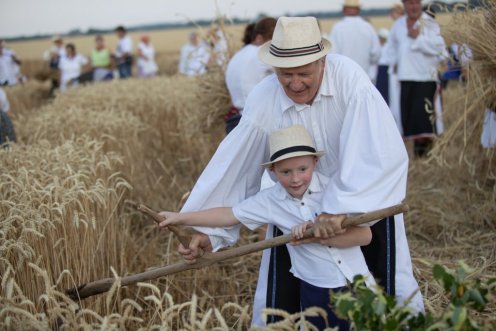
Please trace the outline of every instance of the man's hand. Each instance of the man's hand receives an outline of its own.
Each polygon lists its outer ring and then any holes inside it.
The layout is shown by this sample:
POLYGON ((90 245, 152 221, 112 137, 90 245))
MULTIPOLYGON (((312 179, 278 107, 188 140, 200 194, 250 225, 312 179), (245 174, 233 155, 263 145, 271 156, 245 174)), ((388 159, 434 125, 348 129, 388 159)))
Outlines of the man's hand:
POLYGON ((200 233, 193 234, 188 248, 185 248, 182 244, 178 246, 178 251, 183 257, 186 263, 195 263, 197 258, 202 256, 206 252, 212 252, 212 246, 208 235, 200 233))
POLYGON ((347 230, 341 228, 342 223, 347 216, 344 215, 320 214, 316 219, 314 223, 310 226, 306 226, 305 229, 313 226, 314 234, 314 238, 312 238, 301 240, 294 240, 289 243, 295 246, 303 244, 312 243, 319 243, 325 246, 332 246, 332 241, 334 236, 343 233, 347 230))
POLYGON ((322 239, 328 239, 336 235, 341 234, 346 231, 341 227, 342 223, 346 217, 345 215, 336 215, 323 213, 318 216, 315 221, 314 226, 314 237, 322 239))

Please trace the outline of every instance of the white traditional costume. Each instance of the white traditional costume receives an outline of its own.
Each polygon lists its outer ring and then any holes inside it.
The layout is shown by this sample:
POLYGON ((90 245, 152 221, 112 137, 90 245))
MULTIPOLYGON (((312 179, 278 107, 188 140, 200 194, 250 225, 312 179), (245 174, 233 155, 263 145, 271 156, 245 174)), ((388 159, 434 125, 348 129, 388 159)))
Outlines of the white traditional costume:
MULTIPOLYGON (((400 203, 405 198, 408 166, 408 157, 403 143, 387 105, 366 74, 354 61, 339 55, 329 55, 326 60, 321 86, 311 105, 294 103, 287 95, 275 75, 269 76, 256 86, 247 99, 240 123, 223 141, 195 185, 182 211, 193 211, 216 207, 233 206, 258 192, 263 169, 259 165, 269 158, 268 141, 269 134, 275 130, 298 124, 303 125, 310 133, 317 149, 326 151, 317 164, 317 170, 330 179, 323 195, 321 211, 332 214, 360 213, 387 207, 400 203)), ((379 281, 389 293, 395 293, 398 298, 403 301, 419 288, 413 276, 411 260, 402 215, 396 215, 393 220, 380 221, 376 225, 382 224, 385 238, 378 243, 384 246, 379 281)), ((268 47, 273 56, 281 56, 281 62, 297 67, 301 58, 311 62, 323 57, 329 48, 329 41, 321 39, 316 20, 312 18, 318 40, 313 40, 309 46, 286 49, 279 42, 280 30, 289 29, 293 33, 309 33, 297 25, 296 31, 286 25, 298 20, 305 24, 311 18, 279 18, 272 41, 261 47, 260 56, 264 60, 268 47), (302 57, 291 56, 286 60, 284 56, 295 51, 302 52, 302 57)), ((268 292, 277 292, 277 286, 287 286, 279 283, 275 276, 289 271, 280 269, 272 262, 277 259, 273 250, 264 250, 254 305, 254 325, 263 325, 261 310, 265 307, 270 307, 267 297, 268 292)), ((203 232, 209 234, 214 250, 234 244, 239 236, 239 226, 227 229, 199 228, 203 232)), ((417 292, 410 304, 419 310, 423 310, 422 296, 417 292)), ((274 227, 268 227, 267 238, 272 237, 274 227)), ((377 279, 374 268, 369 264, 369 268, 377 279)), ((308 41, 308 37, 292 39, 308 41)))

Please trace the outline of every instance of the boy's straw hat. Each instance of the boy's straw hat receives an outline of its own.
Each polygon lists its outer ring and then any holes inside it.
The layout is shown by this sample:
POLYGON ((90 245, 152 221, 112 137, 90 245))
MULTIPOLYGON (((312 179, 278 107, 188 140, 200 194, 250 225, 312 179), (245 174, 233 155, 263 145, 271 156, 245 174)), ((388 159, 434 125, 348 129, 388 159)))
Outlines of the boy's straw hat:
POLYGON ((316 151, 313 141, 305 127, 298 125, 293 126, 275 131, 271 134, 269 139, 270 149, 270 161, 262 164, 262 166, 270 166, 276 162, 284 160, 293 157, 311 155, 319 157, 323 155, 325 151, 316 151))
POLYGON ((315 17, 280 17, 277 22, 273 35, 272 40, 267 42, 260 47, 258 54, 261 61, 269 65, 280 68, 292 68, 305 65, 315 61, 324 56, 329 52, 331 44, 330 41, 322 37, 317 21, 315 17))

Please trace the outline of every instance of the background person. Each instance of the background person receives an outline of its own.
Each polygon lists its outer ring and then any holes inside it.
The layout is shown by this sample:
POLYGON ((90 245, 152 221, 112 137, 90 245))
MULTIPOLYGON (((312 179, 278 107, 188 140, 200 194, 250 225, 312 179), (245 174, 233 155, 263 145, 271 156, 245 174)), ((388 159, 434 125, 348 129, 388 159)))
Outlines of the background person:
MULTIPOLYGON (((294 125, 303 125, 309 132, 317 149, 326 151, 317 164, 317 170, 330 178, 323 195, 321 208, 322 212, 314 221, 326 223, 334 233, 340 233, 343 214, 365 212, 398 204, 405 198, 408 166, 408 157, 403 143, 387 105, 362 68, 349 58, 335 54, 326 56, 330 49, 330 42, 322 36, 316 19, 312 17, 280 17, 277 22, 272 40, 260 47, 259 54, 262 61, 274 67, 276 75, 268 77, 256 86, 248 96, 240 123, 222 142, 195 185, 181 212, 187 212, 234 205, 258 192, 263 171, 258 165, 268 158, 268 137, 273 131, 294 125)), ((412 295, 410 304, 415 310, 423 311, 423 304, 413 272, 402 214, 376 222, 371 228, 372 243, 362 249, 369 269, 387 293, 395 295, 401 304, 412 295)), ((265 324, 260 315, 265 307, 282 309, 291 313, 300 311, 299 281, 287 271, 292 267, 287 250, 284 246, 264 251, 255 295, 253 324, 260 326, 265 324)), ((189 248, 179 247, 179 251, 188 262, 199 256, 199 249, 214 250, 234 244, 239 236, 239 227, 225 229, 196 228, 207 235, 195 234, 189 248)), ((267 238, 280 235, 281 231, 276 227, 267 227, 267 238)), ((268 324, 277 321, 276 316, 268 316, 268 324)), ((324 238, 318 241, 326 246, 327 242, 324 238)))
POLYGON ((226 124, 226 134, 230 132, 239 123, 247 97, 253 88, 264 78, 273 72, 272 67, 262 63, 258 57, 258 50, 261 45, 271 39, 277 21, 271 17, 266 17, 258 21, 254 27, 252 34, 251 42, 242 48, 232 57, 227 66, 225 77, 226 84, 230 97, 232 106, 225 118, 226 124))
POLYGON ((431 113, 426 111, 426 107, 433 109, 438 77, 437 66, 445 55, 445 42, 440 32, 440 28, 435 19, 422 11, 421 0, 403 0, 406 15, 397 20, 392 27, 384 55, 384 62, 397 67, 398 78, 401 83, 401 115, 404 138, 414 142, 414 154, 419 157, 424 156, 430 149, 435 132, 434 125, 430 119, 431 113))
POLYGON ((17 84, 20 76, 20 67, 21 61, 17 57, 15 53, 11 48, 7 48, 4 40, 0 40, 0 86, 8 85, 12 86, 17 84))
POLYGON ((115 54, 116 63, 119 74, 119 78, 126 79, 132 76, 132 72, 133 56, 132 58, 133 50, 133 44, 131 38, 127 34, 127 30, 123 26, 119 26, 114 30, 119 40, 116 49, 115 54))
POLYGON ((3 88, 0 86, 0 145, 10 142, 16 142, 16 136, 13 124, 8 114, 10 108, 10 104, 8 100, 7 96, 3 88))
MULTIPOLYGON (((344 18, 336 23, 332 28, 329 37, 332 47, 331 52, 347 56, 359 64, 370 77, 371 68, 379 59, 381 50, 378 37, 372 25, 360 16, 360 4, 359 0, 345 0, 342 11, 344 18)), ((375 74, 370 80, 375 80, 375 74)))
POLYGON ((137 61, 138 77, 141 78, 152 77, 156 75, 158 70, 158 67, 155 61, 155 50, 152 44, 151 44, 149 36, 143 35, 140 39, 138 46, 137 61))
POLYGON ((59 63, 60 59, 66 56, 65 48, 63 43, 63 39, 61 35, 54 35, 52 38, 52 42, 53 44, 43 55, 44 60, 48 62, 48 66, 50 71, 51 86, 49 94, 50 97, 53 97, 56 89, 60 87, 60 80, 59 63))
POLYGON ((69 86, 77 86, 79 82, 78 78, 88 63, 88 59, 82 55, 77 53, 74 44, 70 43, 66 45, 66 56, 60 59, 59 63, 60 77, 60 89, 63 93, 69 86))
POLYGON ((91 65, 93 73, 93 80, 96 81, 109 80, 113 78, 112 70, 111 69, 112 59, 110 50, 106 46, 102 35, 97 35, 95 38, 95 47, 92 51, 91 56, 91 65))
POLYGON ((201 42, 197 33, 192 31, 189 35, 189 41, 187 44, 183 45, 180 51, 179 72, 180 73, 187 76, 195 76, 205 74, 207 71, 207 66, 209 62, 210 58, 210 53, 207 46, 202 42, 201 42))

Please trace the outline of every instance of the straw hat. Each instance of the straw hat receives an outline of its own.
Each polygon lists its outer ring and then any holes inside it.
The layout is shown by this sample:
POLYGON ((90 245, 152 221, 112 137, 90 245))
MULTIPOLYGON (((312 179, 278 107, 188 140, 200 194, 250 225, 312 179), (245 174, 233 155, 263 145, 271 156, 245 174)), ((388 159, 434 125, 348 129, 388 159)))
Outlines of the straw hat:
POLYGON ((358 0, 345 0, 343 4, 343 7, 361 7, 360 1, 358 0))
POLYGON ((275 131, 271 134, 269 139, 270 149, 270 161, 262 164, 262 165, 267 167, 279 161, 294 157, 311 155, 319 157, 323 155, 324 151, 316 151, 313 141, 305 127, 297 125, 275 131))
POLYGON ((329 52, 331 44, 327 39, 322 37, 317 21, 315 17, 280 17, 277 22, 273 35, 272 40, 267 42, 260 47, 258 54, 261 61, 269 65, 280 68, 291 68, 305 65, 315 61, 324 56, 329 52))

